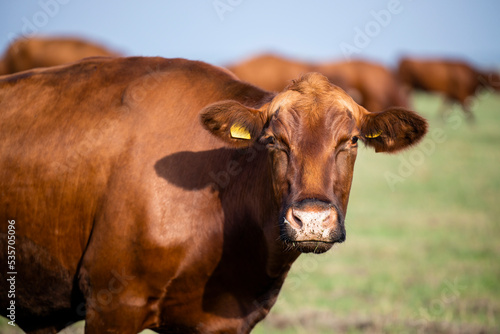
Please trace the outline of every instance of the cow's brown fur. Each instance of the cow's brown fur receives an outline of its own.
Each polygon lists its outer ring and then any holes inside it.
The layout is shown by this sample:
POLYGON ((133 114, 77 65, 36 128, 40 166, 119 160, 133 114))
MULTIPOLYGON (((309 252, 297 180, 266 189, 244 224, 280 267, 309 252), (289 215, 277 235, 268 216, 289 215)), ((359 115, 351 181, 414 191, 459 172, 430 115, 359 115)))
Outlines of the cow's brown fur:
POLYGON ((498 74, 494 72, 481 72, 466 62, 447 59, 423 59, 401 58, 398 71, 401 82, 412 90, 420 90, 428 92, 440 93, 448 100, 459 103, 468 117, 472 118, 473 116, 470 106, 470 99, 475 96, 480 88, 487 88, 500 91, 500 79, 498 74))
POLYGON ((105 47, 86 40, 76 38, 64 37, 32 37, 26 38, 22 37, 12 42, 4 53, 3 57, 0 61, 0 75, 10 74, 27 70, 34 68, 55 66, 75 62, 83 58, 98 56, 105 56, 118 57, 118 53, 110 50, 105 47))
POLYGON ((357 60, 343 62, 311 63, 288 59, 283 57, 270 54, 264 54, 228 67, 234 73, 241 79, 249 82, 270 91, 280 91, 289 84, 291 80, 305 73, 312 71, 322 73, 332 82, 355 96, 356 101, 371 111, 381 111, 390 107, 407 107, 407 100, 405 91, 401 89, 396 76, 389 70, 383 66, 372 62, 357 60))
MULTIPOLYGON (((425 120, 413 112, 400 109, 372 114, 357 104, 342 90, 317 73, 309 74, 294 82, 280 94, 271 93, 237 80, 230 73, 204 63, 177 59, 149 58, 92 58, 71 65, 34 70, 0 78, 0 221, 16 220, 16 322, 28 332, 53 333, 73 321, 86 318, 86 333, 136 333, 145 328, 152 328, 162 333, 246 333, 270 311, 290 267, 301 252, 323 252, 345 239, 344 221, 359 138, 379 151, 395 152, 419 141, 428 129, 425 120), (229 129, 237 122, 251 134, 251 138, 233 138, 229 129)), ((1 309, 5 312, 8 303, 6 285, 0 287, 1 309)), ((1 223, 0 247, 7 250, 6 223, 1 223)), ((6 271, 1 270, 0 278, 4 283, 6 271)))

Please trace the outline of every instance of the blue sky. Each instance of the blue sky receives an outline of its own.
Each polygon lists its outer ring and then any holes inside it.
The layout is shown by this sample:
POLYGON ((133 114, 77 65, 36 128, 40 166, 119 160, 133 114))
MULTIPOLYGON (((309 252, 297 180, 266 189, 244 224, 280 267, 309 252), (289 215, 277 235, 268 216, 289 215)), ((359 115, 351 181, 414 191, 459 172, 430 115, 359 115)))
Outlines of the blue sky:
POLYGON ((393 65, 401 55, 438 56, 461 58, 483 67, 500 66, 500 0, 473 1, 457 0, 394 0, 348 1, 311 0, 307 1, 239 0, 165 0, 161 1, 93 0, 40 0, 34 1, 2 0, 0 6, 0 49, 4 50, 13 37, 36 33, 46 35, 75 35, 97 41, 127 55, 178 57, 202 60, 219 65, 229 64, 261 52, 275 52, 299 59, 314 61, 340 60, 348 58, 365 58, 393 65))

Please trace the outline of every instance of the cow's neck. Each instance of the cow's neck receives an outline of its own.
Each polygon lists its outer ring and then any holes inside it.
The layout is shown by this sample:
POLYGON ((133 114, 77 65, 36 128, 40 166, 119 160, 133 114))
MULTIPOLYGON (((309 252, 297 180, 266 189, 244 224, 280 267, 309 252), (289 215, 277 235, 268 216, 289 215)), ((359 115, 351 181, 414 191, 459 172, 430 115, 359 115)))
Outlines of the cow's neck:
POLYGON ((241 167, 241 173, 235 176, 228 188, 224 190, 221 197, 226 211, 227 223, 239 226, 248 231, 253 231, 255 238, 259 238, 261 242, 265 243, 266 253, 266 273, 271 277, 284 276, 300 253, 287 249, 280 239, 279 222, 280 209, 275 200, 267 151, 261 147, 253 147, 243 154, 235 154, 233 158, 241 167))

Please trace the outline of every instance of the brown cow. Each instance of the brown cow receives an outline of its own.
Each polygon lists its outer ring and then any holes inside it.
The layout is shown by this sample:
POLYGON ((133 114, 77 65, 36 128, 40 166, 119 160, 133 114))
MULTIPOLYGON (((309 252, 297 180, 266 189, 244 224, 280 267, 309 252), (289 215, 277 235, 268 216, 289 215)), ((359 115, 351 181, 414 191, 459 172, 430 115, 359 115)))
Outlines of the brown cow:
POLYGON ((443 94, 447 101, 457 102, 461 105, 464 112, 469 119, 473 119, 473 114, 470 108, 471 98, 475 96, 480 88, 492 88, 499 92, 500 88, 500 80, 497 73, 489 72, 481 72, 466 62, 441 59, 429 60, 404 58, 400 60, 398 72, 401 82, 406 85, 409 89, 420 90, 428 92, 434 92, 443 94))
POLYGON ((388 69, 382 65, 370 62, 358 60, 351 60, 351 61, 332 63, 319 64, 314 69, 327 77, 334 83, 338 82, 339 85, 343 85, 346 89, 353 89, 359 92, 362 105, 369 110, 374 111, 379 111, 394 106, 407 107, 407 97, 395 75, 388 69))
MULTIPOLYGON (((414 112, 398 108, 371 114, 321 75, 313 72, 295 81, 280 94, 271 93, 237 80, 231 73, 207 64, 182 59, 138 58, 92 58, 70 65, 30 71, 0 78, 0 194, 0 249, 7 249, 8 225, 15 228, 14 274, 16 299, 8 299, 7 285, 0 285, 1 308, 7 317, 9 302, 15 301, 15 321, 28 332, 52 333, 79 319, 86 319, 85 333, 136 333, 148 327, 162 333, 248 333, 271 309, 293 261, 303 252, 322 253, 346 238, 344 223, 359 140, 380 152, 396 152, 416 143, 426 134, 427 122, 414 112)), ((11 276, 3 269, 0 273, 2 283, 11 276)))
POLYGON ((360 60, 344 62, 318 63, 318 64, 296 61, 273 55, 266 54, 252 58, 239 64, 227 67, 241 79, 270 91, 280 91, 289 84, 291 80, 307 72, 313 71, 322 73, 332 82, 355 96, 356 101, 361 104, 367 109, 373 111, 380 111, 393 106, 407 107, 407 99, 399 85, 396 76, 382 65, 360 60))
POLYGON ((289 59, 271 54, 266 54, 254 57, 235 65, 226 67, 235 74, 239 78, 255 85, 269 91, 278 92, 282 91, 291 81, 312 70, 312 65, 307 63, 289 59))
POLYGON ((85 40, 74 38, 59 38, 34 37, 30 38, 20 38, 13 42, 4 53, 2 60, 0 60, 0 75, 10 74, 34 68, 55 66, 74 62, 84 58, 96 56, 110 56, 115 57, 120 55, 118 53, 111 51, 104 47, 85 40))

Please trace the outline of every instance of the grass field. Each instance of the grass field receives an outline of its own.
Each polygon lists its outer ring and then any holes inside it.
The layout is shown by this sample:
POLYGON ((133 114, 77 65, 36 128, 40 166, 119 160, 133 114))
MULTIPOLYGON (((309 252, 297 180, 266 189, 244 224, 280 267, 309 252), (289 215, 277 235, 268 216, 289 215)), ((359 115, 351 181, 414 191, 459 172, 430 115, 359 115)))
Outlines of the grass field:
POLYGON ((254 334, 349 333, 500 333, 500 242, 496 239, 500 233, 500 97, 487 92, 475 99, 474 108, 476 116, 476 124, 468 124, 457 106, 445 121, 438 117, 441 98, 428 95, 416 95, 414 100, 415 108, 430 120, 430 134, 419 147, 400 155, 376 154, 365 148, 359 150, 346 224, 348 241, 323 255, 302 255, 292 268, 279 299, 267 319, 256 327, 254 334))

